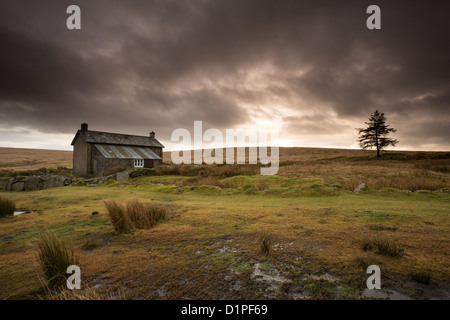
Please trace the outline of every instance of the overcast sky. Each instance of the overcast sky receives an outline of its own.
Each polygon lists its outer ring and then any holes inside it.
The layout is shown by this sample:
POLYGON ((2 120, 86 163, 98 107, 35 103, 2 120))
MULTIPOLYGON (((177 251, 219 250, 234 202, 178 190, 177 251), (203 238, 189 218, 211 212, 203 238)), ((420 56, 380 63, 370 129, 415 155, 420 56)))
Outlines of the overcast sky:
POLYGON ((303 146, 356 148, 357 131, 376 109, 384 112, 390 125, 399 131, 392 136, 400 141, 396 149, 431 150, 450 150, 450 1, 354 1, 194 0, 124 1, 0 0, 0 146, 63 149, 71 150, 71 140, 82 122, 87 122, 91 130, 147 135, 153 129, 158 139, 170 149, 174 145, 170 141, 171 132, 179 127, 193 131, 193 120, 202 120, 204 129, 279 128, 280 143, 285 146, 303 146), (81 7, 81 30, 68 30, 66 9, 71 3, 81 7), (381 9, 381 30, 368 30, 366 7, 376 3, 381 9))

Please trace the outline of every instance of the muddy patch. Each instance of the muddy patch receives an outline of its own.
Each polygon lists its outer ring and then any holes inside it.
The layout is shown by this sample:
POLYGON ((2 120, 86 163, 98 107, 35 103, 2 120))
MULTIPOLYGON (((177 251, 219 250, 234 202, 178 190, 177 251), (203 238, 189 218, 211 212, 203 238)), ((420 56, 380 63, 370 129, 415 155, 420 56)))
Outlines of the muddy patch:
POLYGON ((373 289, 366 289, 362 292, 362 296, 366 298, 382 299, 397 300, 412 300, 412 298, 402 294, 396 291, 392 290, 385 291, 381 290, 373 289))
POLYGON ((251 277, 254 281, 261 282, 265 285, 266 289, 266 294, 268 298, 272 298, 276 296, 281 286, 286 283, 291 281, 286 277, 277 269, 269 262, 256 262, 253 267, 253 271, 251 277))

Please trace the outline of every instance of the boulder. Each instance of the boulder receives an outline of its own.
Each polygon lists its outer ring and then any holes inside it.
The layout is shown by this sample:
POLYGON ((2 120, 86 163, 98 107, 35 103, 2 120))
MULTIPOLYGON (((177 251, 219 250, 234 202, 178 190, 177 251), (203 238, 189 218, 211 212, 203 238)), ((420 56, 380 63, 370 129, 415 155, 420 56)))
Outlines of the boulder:
POLYGON ((91 179, 86 179, 85 181, 85 185, 91 186, 95 186, 100 183, 101 179, 99 178, 89 178, 91 179))
POLYGON ((61 187, 65 186, 65 182, 67 179, 67 177, 63 176, 49 176, 51 177, 46 177, 44 178, 43 187, 45 189, 50 188, 61 187))
POLYGON ((116 175, 116 180, 119 181, 127 181, 130 177, 129 172, 127 171, 123 171, 125 172, 117 172, 116 175))
POLYGON ((7 191, 24 191, 25 181, 26 183, 26 178, 24 177, 13 177, 9 179, 8 180, 5 187, 6 192, 7 191))
POLYGON ((25 182, 24 189, 26 191, 40 190, 43 189, 44 181, 38 176, 32 176, 25 182))
POLYGON ((103 181, 105 182, 111 180, 115 180, 115 174, 111 174, 113 175, 110 175, 103 177, 103 181))
POLYGON ((8 179, 3 178, 2 180, 0 177, 0 190, 5 190, 8 184, 9 179, 7 178, 8 179))
POLYGON ((9 187, 9 191, 24 191, 25 183, 25 181, 12 181, 9 187))

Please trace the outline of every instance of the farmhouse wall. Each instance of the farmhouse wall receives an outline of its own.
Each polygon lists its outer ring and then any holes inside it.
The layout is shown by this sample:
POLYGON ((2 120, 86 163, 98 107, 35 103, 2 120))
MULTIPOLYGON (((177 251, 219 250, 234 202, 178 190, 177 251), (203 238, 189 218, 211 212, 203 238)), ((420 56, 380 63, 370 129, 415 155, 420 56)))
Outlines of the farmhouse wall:
POLYGON ((86 176, 92 172, 91 156, 92 148, 91 144, 86 143, 81 136, 78 136, 74 144, 73 157, 73 173, 80 176, 86 176))

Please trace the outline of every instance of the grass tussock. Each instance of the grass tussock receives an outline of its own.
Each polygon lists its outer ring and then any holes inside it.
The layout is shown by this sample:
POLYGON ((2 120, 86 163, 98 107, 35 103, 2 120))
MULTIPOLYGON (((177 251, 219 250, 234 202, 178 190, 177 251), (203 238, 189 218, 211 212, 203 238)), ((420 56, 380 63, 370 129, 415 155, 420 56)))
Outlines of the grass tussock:
POLYGON ((104 202, 108 215, 110 220, 113 225, 114 229, 117 233, 128 233, 133 231, 134 227, 128 215, 124 206, 117 202, 113 200, 109 200, 104 202))
POLYGON ((268 255, 272 252, 273 241, 271 236, 265 231, 263 231, 261 235, 259 237, 258 242, 261 253, 268 255))
POLYGON ((0 218, 13 215, 15 210, 16 210, 15 203, 12 199, 8 198, 9 197, 0 196, 0 218))
POLYGON ((424 284, 430 284, 431 279, 432 275, 431 276, 431 271, 415 271, 409 274, 410 278, 419 283, 424 284))
POLYGON ((364 251, 371 251, 376 253, 382 255, 400 258, 405 254, 404 249, 396 242, 392 240, 379 238, 374 238, 370 239, 364 239, 360 248, 364 251))
POLYGON ((166 207, 158 206, 152 203, 143 203, 135 199, 123 205, 113 200, 109 200, 104 202, 110 219, 117 233, 128 233, 136 229, 147 229, 152 227, 161 221, 165 220, 167 217, 166 207))
POLYGON ((64 243, 58 239, 54 233, 48 231, 39 235, 38 246, 38 260, 46 284, 50 289, 57 288, 64 286, 69 275, 65 273, 70 265, 79 265, 79 258, 75 255, 73 251, 69 252, 64 243))

